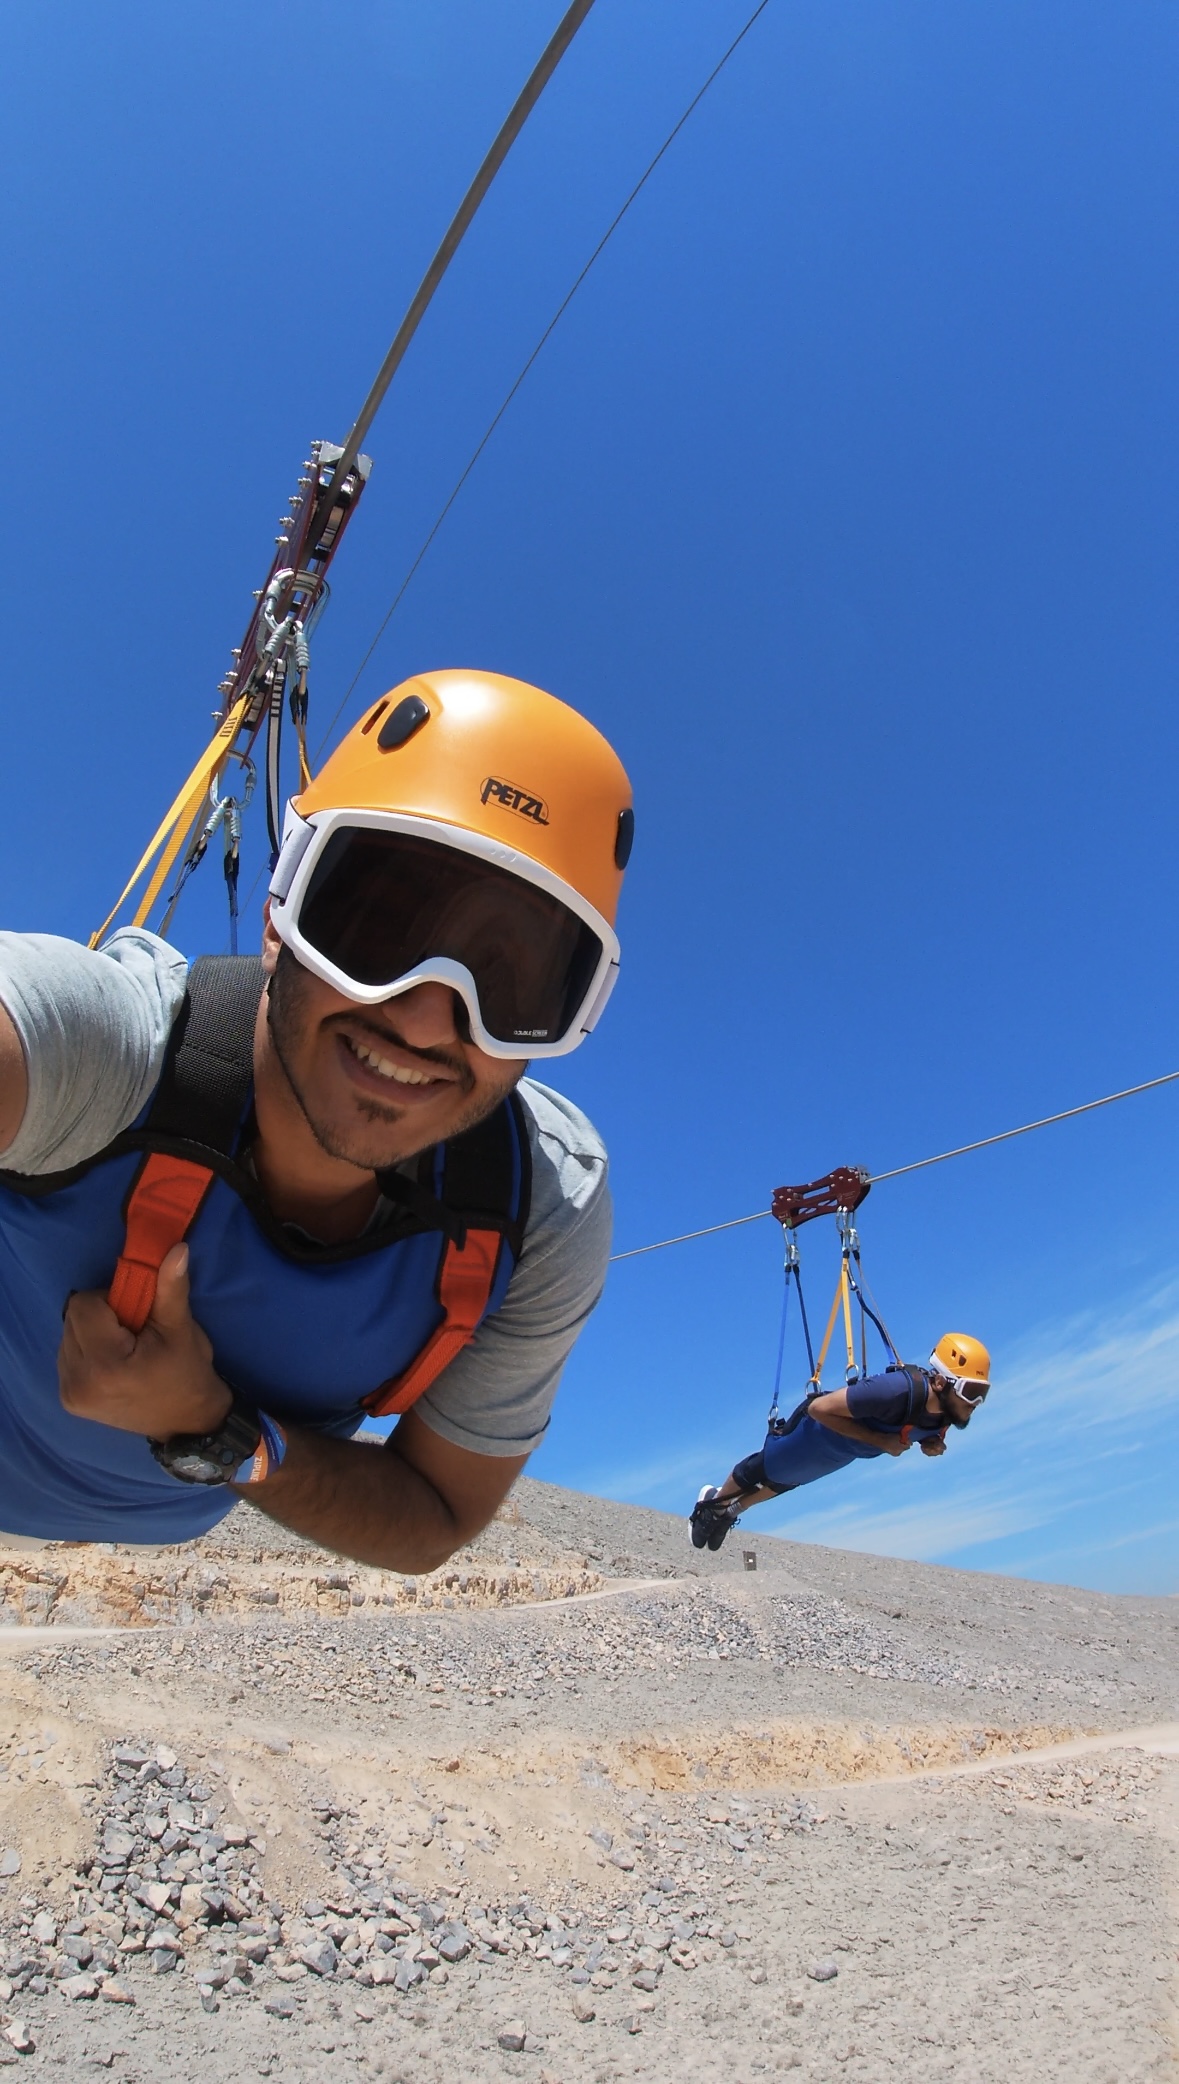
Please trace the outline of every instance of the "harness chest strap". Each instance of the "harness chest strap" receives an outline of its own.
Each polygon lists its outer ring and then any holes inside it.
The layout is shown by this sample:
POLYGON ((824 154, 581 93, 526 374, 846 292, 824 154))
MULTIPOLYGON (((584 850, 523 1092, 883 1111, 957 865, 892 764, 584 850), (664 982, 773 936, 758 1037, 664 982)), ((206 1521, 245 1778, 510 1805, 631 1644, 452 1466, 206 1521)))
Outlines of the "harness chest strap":
MULTIPOLYGON (((185 1239, 216 1176, 212 1169, 165 1153, 151 1152, 144 1158, 127 1199, 125 1240, 108 1293, 109 1305, 125 1328, 137 1333, 147 1324, 154 1303, 159 1269, 168 1251, 185 1239)), ((391 1378, 363 1400, 363 1408, 374 1416, 399 1415, 409 1409, 473 1337, 490 1301, 503 1240, 499 1231, 469 1227, 463 1245, 447 1238, 437 1279, 437 1294, 444 1313, 442 1321, 401 1376, 391 1378)))
POLYGON ((468 1228, 462 1247, 447 1239, 439 1271, 436 1291, 444 1312, 444 1319, 400 1377, 392 1378, 363 1400, 363 1408, 374 1416, 399 1415, 410 1408, 474 1336, 490 1301, 503 1240, 498 1231, 468 1228))
POLYGON ((148 1322, 154 1303, 159 1269, 170 1248, 184 1240, 215 1177, 210 1168, 156 1151, 145 1156, 127 1201, 125 1239, 108 1294, 108 1303, 123 1327, 138 1334, 148 1322))

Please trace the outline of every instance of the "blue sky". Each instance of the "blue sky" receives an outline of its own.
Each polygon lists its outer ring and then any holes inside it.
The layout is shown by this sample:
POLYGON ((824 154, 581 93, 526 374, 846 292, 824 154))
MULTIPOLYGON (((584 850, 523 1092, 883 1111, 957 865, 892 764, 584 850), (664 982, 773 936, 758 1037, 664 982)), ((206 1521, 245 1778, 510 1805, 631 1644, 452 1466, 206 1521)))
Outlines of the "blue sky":
MULTIPOLYGON (((552 1074, 596 1119, 612 1148, 619 1248, 765 1206, 772 1186, 852 1161, 877 1171, 1179 1065, 1173 940, 1176 609, 1176 15, 1144 0, 774 0, 616 236, 498 431, 367 669, 350 710, 419 667, 482 664, 535 680, 584 708, 617 743, 637 784, 638 838, 623 911, 624 977, 599 1035, 552 1074)), ((9 433, 0 870, 8 925, 86 935, 192 760, 309 439, 342 437, 452 208, 560 10, 546 0, 350 0, 178 9, 59 0, 7 9, 0 249, 9 319, 0 346, 9 433)), ((977 1426, 944 1460, 861 1469, 764 1520, 806 1538, 1125 1590, 1179 1590, 1175 1089, 873 1191, 860 1223, 869 1274, 903 1350, 919 1358, 946 1327, 976 1330, 994 1349, 999 1386, 977 1426)), ((451 273, 369 439, 375 467, 316 645, 312 717, 326 724, 437 509, 531 346, 631 184, 748 12, 745 0, 600 0, 451 273)), ((759 1439, 772 1376, 781 1273, 770 1223, 618 1266, 569 1372, 536 1474, 676 1509, 759 1439)), ((225 943, 217 868, 187 898, 174 935, 190 955, 225 943)), ((803 1234, 814 1305, 834 1275, 832 1237, 803 1234)), ((262 863, 261 819, 246 836, 246 884, 262 863)))

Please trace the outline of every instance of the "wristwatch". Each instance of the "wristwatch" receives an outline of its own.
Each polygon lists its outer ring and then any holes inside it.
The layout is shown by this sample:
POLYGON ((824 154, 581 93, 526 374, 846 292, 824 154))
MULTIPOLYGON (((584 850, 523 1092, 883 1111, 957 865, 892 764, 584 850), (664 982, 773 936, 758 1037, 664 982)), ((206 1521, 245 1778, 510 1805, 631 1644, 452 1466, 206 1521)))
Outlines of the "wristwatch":
MULTIPOLYGON (((178 1434, 164 1440, 149 1439, 148 1444, 156 1461, 174 1477, 184 1483, 210 1486, 223 1485, 234 1481, 244 1464, 253 1462, 264 1436, 264 1422, 261 1414, 242 1403, 235 1394, 225 1421, 214 1431, 202 1434, 178 1434)), ((250 1480, 247 1471, 240 1480, 250 1480)))

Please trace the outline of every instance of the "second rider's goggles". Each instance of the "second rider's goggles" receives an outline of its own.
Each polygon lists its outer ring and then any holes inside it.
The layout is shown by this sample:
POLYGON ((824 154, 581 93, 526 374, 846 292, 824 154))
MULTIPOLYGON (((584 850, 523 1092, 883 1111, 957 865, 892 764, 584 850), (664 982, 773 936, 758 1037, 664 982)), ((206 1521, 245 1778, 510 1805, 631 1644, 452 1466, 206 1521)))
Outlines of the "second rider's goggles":
POLYGON ((989 1382, 980 1378, 959 1377, 948 1374, 940 1361, 934 1353, 930 1358, 931 1367, 968 1405, 976 1406, 985 1401, 990 1386, 989 1382))
POLYGON ((379 1004, 430 980, 444 984, 464 1000, 474 1042, 489 1055, 513 1059, 559 1055, 575 1049, 599 1018, 618 974, 619 944, 610 924, 573 889, 550 871, 500 842, 455 826, 398 813, 331 810, 304 820, 289 808, 282 848, 271 883, 271 919, 279 936, 301 964, 356 1004, 379 1004))

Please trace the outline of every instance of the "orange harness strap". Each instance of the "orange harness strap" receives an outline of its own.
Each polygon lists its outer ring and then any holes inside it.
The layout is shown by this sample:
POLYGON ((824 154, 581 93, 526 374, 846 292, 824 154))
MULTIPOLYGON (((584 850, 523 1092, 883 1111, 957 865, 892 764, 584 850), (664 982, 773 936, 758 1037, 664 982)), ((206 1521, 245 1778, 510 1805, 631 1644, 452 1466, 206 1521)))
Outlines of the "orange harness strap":
POLYGON ((124 1327, 138 1334, 146 1325, 154 1303, 159 1269, 169 1249, 183 1241, 215 1176, 211 1169, 161 1152, 148 1153, 135 1179, 127 1201, 125 1242, 108 1293, 108 1303, 124 1327))
MULTIPOLYGON (((210 1168, 160 1152, 147 1155, 127 1199, 125 1243, 108 1292, 109 1304, 124 1327, 138 1333, 146 1325, 154 1303, 159 1268, 168 1251, 186 1237, 215 1176, 210 1168)), ((448 1240, 439 1272, 438 1297, 444 1312, 443 1320, 402 1375, 388 1380, 364 1400, 364 1408, 375 1416, 398 1415, 409 1409, 472 1338, 490 1301, 502 1242, 500 1231, 471 1229, 462 1247, 448 1240)))
POLYGON ((502 1240, 500 1231, 470 1229, 461 1248, 451 1239, 446 1245, 438 1280, 438 1298, 444 1310, 444 1318, 415 1359, 399 1378, 392 1378, 363 1400, 365 1409, 375 1416, 398 1415, 409 1409, 472 1338, 490 1301, 502 1240))

